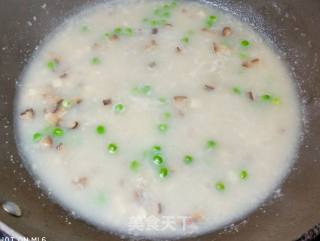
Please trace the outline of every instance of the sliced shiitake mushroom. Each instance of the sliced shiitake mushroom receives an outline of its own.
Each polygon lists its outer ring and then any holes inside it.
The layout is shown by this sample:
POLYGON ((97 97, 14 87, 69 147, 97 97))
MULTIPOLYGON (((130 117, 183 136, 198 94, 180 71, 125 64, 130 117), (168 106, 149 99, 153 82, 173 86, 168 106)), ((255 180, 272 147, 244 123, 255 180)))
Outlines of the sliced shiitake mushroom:
POLYGON ((49 112, 50 113, 46 113, 44 117, 46 121, 50 124, 54 126, 57 126, 59 123, 61 119, 57 113, 53 113, 49 112))
POLYGON ((59 143, 56 147, 57 152, 58 151, 62 151, 63 149, 63 143, 59 143))
POLYGON ((41 140, 40 143, 41 147, 47 148, 51 148, 53 144, 53 140, 52 139, 50 136, 47 136, 41 140))
POLYGON ((110 98, 106 99, 103 99, 102 102, 104 106, 107 106, 112 104, 112 99, 110 98))
POLYGON ((260 59, 258 58, 254 58, 254 59, 246 61, 242 63, 242 66, 246 68, 250 68, 259 63, 260 61, 260 59))
POLYGON ((59 76, 61 79, 64 79, 68 77, 68 73, 64 73, 59 76))
POLYGON ((176 51, 177 53, 181 53, 182 51, 183 50, 179 47, 176 47, 176 51))
POLYGON ((72 121, 74 122, 70 122, 68 125, 69 130, 70 129, 74 129, 78 128, 80 124, 79 123, 78 121, 72 121))
POLYGON ((30 109, 27 109, 21 113, 20 112, 20 117, 25 120, 29 120, 34 118, 35 114, 35 112, 32 108, 28 108, 30 109))
POLYGON ((153 28, 152 31, 153 36, 154 35, 158 34, 158 30, 159 32, 158 28, 153 28))
POLYGON ((248 91, 250 92, 247 92, 247 95, 250 100, 254 101, 255 99, 255 97, 252 91, 248 91))
POLYGON ((213 85, 205 84, 204 86, 205 90, 210 91, 216 90, 215 89, 215 87, 213 85))
POLYGON ((156 62, 154 61, 151 62, 147 65, 151 68, 154 68, 156 66, 156 62))
POLYGON ((177 102, 181 102, 186 100, 189 98, 186 96, 174 96, 174 100, 177 102))
POLYGON ((162 214, 163 210, 162 204, 160 203, 158 203, 157 206, 157 212, 158 214, 162 214))
POLYGON ((231 35, 232 31, 230 27, 226 26, 228 27, 224 27, 222 31, 222 35, 225 37, 226 37, 230 35, 231 35))

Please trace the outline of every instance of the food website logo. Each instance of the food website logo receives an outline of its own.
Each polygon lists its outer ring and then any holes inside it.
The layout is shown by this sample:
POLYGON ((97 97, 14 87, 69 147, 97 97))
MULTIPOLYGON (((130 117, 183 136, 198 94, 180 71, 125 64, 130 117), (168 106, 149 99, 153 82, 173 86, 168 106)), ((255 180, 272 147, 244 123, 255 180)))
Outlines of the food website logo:
POLYGON ((47 241, 47 238, 45 237, 33 237, 29 238, 27 237, 17 238, 11 237, 5 236, 7 237, 0 237, 0 241, 47 241))
POLYGON ((158 232, 165 231, 177 231, 179 230, 189 234, 192 234, 198 230, 198 228, 195 217, 185 216, 163 216, 159 217, 150 215, 151 216, 134 216, 129 218, 128 231, 132 234, 138 233, 142 231, 154 231, 158 232))

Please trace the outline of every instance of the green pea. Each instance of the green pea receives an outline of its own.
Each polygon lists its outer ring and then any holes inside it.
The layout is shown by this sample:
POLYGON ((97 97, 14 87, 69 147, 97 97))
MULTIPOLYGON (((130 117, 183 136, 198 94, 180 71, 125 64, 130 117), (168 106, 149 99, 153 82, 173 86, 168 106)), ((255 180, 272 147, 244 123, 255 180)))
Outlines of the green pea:
POLYGON ((62 137, 64 135, 64 131, 60 128, 57 127, 53 129, 52 134, 54 137, 62 137))
POLYGON ((169 175, 169 171, 167 167, 161 167, 159 170, 159 175, 161 178, 165 178, 169 175))
POLYGON ((129 166, 132 171, 137 171, 140 167, 140 162, 136 160, 133 161, 129 163, 131 164, 129 166))
POLYGON ((190 155, 186 155, 188 156, 185 156, 183 160, 185 164, 190 165, 193 161, 193 157, 190 155))
POLYGON ((42 139, 43 135, 41 133, 37 132, 33 134, 33 140, 34 142, 38 142, 42 139))
POLYGON ((118 149, 118 146, 114 143, 112 143, 108 145, 108 150, 110 154, 114 154, 117 153, 118 149))
POLYGON ((239 175, 240 179, 244 180, 248 178, 248 176, 249 176, 247 171, 246 170, 242 170, 239 175))
POLYGON ((222 182, 218 182, 215 184, 215 188, 219 191, 224 191, 225 189, 225 184, 222 182))

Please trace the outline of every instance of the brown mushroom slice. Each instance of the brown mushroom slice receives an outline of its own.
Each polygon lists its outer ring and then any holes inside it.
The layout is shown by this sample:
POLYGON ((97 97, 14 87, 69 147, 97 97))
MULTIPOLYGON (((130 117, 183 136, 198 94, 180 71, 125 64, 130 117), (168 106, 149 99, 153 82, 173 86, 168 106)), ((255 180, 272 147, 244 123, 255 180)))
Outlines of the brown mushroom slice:
POLYGON ((53 141, 51 137, 49 136, 47 136, 41 140, 40 143, 41 147, 46 148, 51 148, 53 144, 53 141))
POLYGON ((188 97, 184 96, 174 96, 174 103, 176 107, 180 108, 185 107, 188 101, 188 97))
POLYGON ((80 188, 85 188, 88 184, 88 178, 83 176, 84 177, 80 177, 72 181, 72 185, 73 184, 76 186, 80 188))
POLYGON ((167 27, 171 27, 170 28, 174 26, 170 23, 167 23, 163 26, 167 27))
POLYGON ((157 44, 156 40, 153 39, 151 40, 146 44, 144 48, 147 50, 151 50, 155 48, 157 45, 157 44))
POLYGON ((63 143, 59 143, 56 147, 56 150, 59 151, 63 151, 63 143))
POLYGON ((207 28, 202 28, 201 31, 205 33, 207 33, 211 35, 216 35, 214 34, 216 33, 211 30, 207 28))
POLYGON ((218 53, 220 49, 217 43, 214 42, 212 46, 213 46, 214 53, 218 53))
POLYGON ((46 121, 50 124, 54 126, 57 126, 59 123, 61 119, 57 113, 53 113, 49 112, 50 113, 46 113, 44 117, 46 121))
POLYGON ((58 96, 51 93, 44 93, 43 96, 45 103, 53 105, 56 105, 62 98, 58 96))
POLYGON ((222 35, 225 37, 229 36, 233 33, 232 32, 231 28, 227 26, 228 27, 224 27, 222 31, 222 35))
POLYGON ((101 44, 97 43, 94 43, 92 47, 93 50, 97 50, 101 49, 101 44))
POLYGON ((255 99, 255 97, 252 91, 248 91, 250 92, 247 92, 247 95, 250 100, 254 101, 255 99))
POLYGON ((153 68, 157 65, 155 61, 150 62, 148 65, 150 68, 153 68))
POLYGON ((204 86, 205 90, 210 91, 216 90, 214 89, 216 88, 212 85, 207 84, 205 85, 204 86))
POLYGON ((189 105, 189 98, 186 96, 175 96, 174 99, 174 104, 177 109, 178 109, 178 113, 180 116, 184 116, 184 111, 189 105))
POLYGON ((71 101, 75 104, 78 104, 82 103, 83 100, 81 98, 77 97, 78 98, 75 98, 71 101))
POLYGON ((258 58, 254 58, 254 59, 246 61, 242 63, 242 66, 246 68, 250 68, 259 63, 260 61, 260 59, 258 58))
POLYGON ((50 112, 55 113, 56 113, 60 111, 62 107, 62 104, 64 100, 62 99, 60 99, 60 101, 59 99, 55 105, 54 109, 50 112))
POLYGON ((158 34, 158 30, 159 32, 158 28, 153 28, 151 32, 154 36, 155 35, 158 34))
POLYGON ((73 130, 78 128, 80 124, 79 123, 78 121, 72 121, 74 122, 70 122, 68 125, 68 128, 70 129, 74 129, 73 130))
POLYGON ((112 41, 116 41, 120 39, 119 38, 118 35, 114 34, 115 35, 110 36, 110 38, 108 38, 112 41))
POLYGON ((189 98, 186 96, 174 96, 174 100, 177 102, 180 102, 185 101, 189 98))
POLYGON ((214 42, 213 43, 212 45, 213 53, 217 54, 220 53, 225 54, 230 53, 230 49, 226 46, 221 44, 218 44, 214 42))
POLYGON ((157 206, 157 212, 158 214, 162 214, 163 210, 163 207, 161 203, 158 203, 157 206))
POLYGON ((27 109, 21 113, 20 112, 20 117, 25 120, 29 120, 34 118, 35 114, 35 112, 32 108, 28 108, 30 109, 27 109))
POLYGON ((102 100, 103 105, 106 106, 107 106, 112 104, 112 99, 108 98, 110 99, 106 99, 102 100))
POLYGON ((59 76, 61 79, 64 79, 68 77, 68 73, 64 73, 59 76))

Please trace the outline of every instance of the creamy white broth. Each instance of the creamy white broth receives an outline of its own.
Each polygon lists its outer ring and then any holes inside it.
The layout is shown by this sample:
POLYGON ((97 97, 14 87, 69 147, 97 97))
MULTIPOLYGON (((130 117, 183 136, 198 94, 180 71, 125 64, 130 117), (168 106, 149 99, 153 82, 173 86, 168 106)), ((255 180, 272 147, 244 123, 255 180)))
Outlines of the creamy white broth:
POLYGON ((298 140, 300 116, 297 94, 292 80, 280 56, 273 51, 265 41, 246 24, 228 14, 202 4, 180 1, 176 5, 165 1, 120 1, 95 6, 68 20, 46 41, 29 66, 20 85, 17 106, 17 130, 19 146, 25 162, 37 179, 60 204, 79 217, 101 228, 127 234, 132 234, 147 237, 181 237, 192 234, 199 234, 220 228, 244 216, 256 208, 271 194, 284 178, 292 165, 298 140), (164 226, 173 223, 173 227, 164 226), (164 19, 157 22, 153 19, 164 19))

